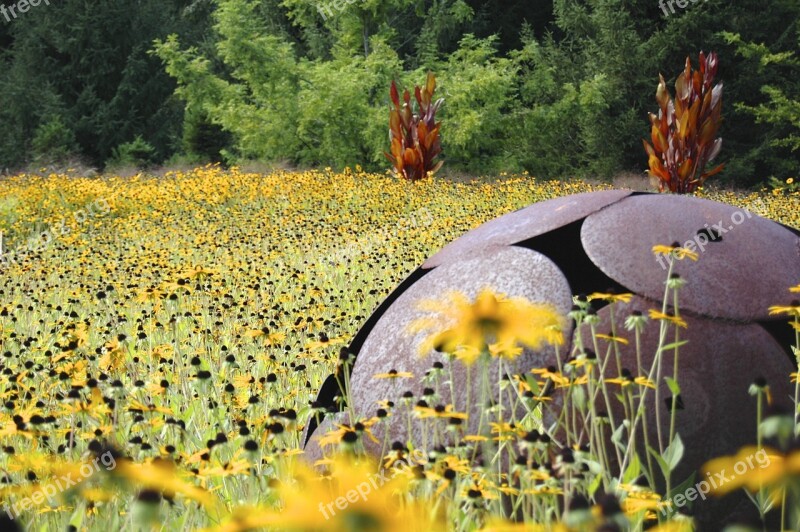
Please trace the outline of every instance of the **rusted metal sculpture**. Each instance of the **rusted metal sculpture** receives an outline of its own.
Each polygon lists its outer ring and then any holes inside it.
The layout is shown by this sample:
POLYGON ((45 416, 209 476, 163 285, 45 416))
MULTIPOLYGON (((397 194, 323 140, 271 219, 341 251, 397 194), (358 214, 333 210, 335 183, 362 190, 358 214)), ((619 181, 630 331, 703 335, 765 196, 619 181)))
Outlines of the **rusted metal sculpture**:
MULTIPOLYGON (((612 291, 634 293, 632 301, 619 307, 621 312, 652 309, 662 303, 666 273, 651 251, 653 245, 693 242, 701 260, 678 262, 673 270, 687 282, 681 293, 681 313, 688 323, 687 345, 681 348, 680 380, 683 408, 678 415, 677 428, 687 448, 676 477, 684 478, 714 456, 731 453, 754 440, 755 407, 747 387, 758 376, 770 383, 774 397, 790 396, 790 329, 768 316, 768 306, 790 304, 786 287, 800 279, 800 232, 733 206, 694 197, 654 195, 615 190, 580 194, 538 203, 490 221, 450 243, 416 270, 379 306, 355 337, 348 350, 356 359, 349 379, 354 409, 359 416, 374 416, 378 401, 400 397, 407 391, 419 399, 423 391, 419 380, 374 380, 373 375, 393 370, 421 376, 431 367, 431 359, 419 358, 416 348, 421 338, 407 335, 406 325, 422 314, 415 303, 455 289, 473 297, 486 284, 505 294, 550 303, 566 314, 572 303, 572 294, 612 291)), ((313 421, 307 428, 307 454, 313 458, 320 456, 315 437, 326 432, 336 418, 338 386, 333 375, 323 386, 315 405, 332 411, 318 428, 313 421)), ((553 364, 553 352, 526 352, 515 361, 514 372, 553 364)), ((389 441, 415 439, 402 418, 388 424, 389 441)), ((710 511, 700 506, 698 518, 731 513, 736 499, 730 499, 710 511)), ((658 327, 653 327, 642 338, 644 350, 652 357, 658 342, 658 327)), ((456 399, 455 409, 475 414, 483 405, 466 405, 464 397, 456 399)), ((600 308, 598 330, 609 326, 607 309, 600 308)), ((633 348, 622 348, 623 363, 633 365, 633 348)), ((457 388, 463 384, 466 375, 459 369, 453 377, 457 388)), ((663 383, 662 398, 671 396, 663 383)), ((472 422, 481 416, 469 415, 472 422)))

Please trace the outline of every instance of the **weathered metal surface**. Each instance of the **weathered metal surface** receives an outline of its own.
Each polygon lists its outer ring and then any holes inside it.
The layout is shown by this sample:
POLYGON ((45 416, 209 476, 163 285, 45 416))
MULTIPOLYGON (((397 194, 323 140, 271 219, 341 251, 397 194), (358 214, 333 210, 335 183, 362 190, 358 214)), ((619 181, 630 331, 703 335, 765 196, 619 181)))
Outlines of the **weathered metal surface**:
POLYGON ((688 259, 677 262, 674 271, 687 281, 680 297, 681 307, 707 316, 750 321, 767 319, 769 305, 788 304, 792 298, 787 288, 800 280, 800 237, 776 223, 744 210, 713 201, 688 196, 666 195, 641 195, 627 198, 587 217, 583 224, 581 236, 583 246, 592 261, 607 275, 633 292, 652 299, 662 299, 667 272, 665 259, 660 264, 651 250, 654 245, 691 242, 699 254, 697 263, 688 259), (708 241, 710 236, 722 237, 714 241, 708 241), (705 231, 716 233, 709 236, 705 231))
POLYGON ((633 191, 625 190, 606 190, 562 197, 534 204, 489 221, 456 239, 427 260, 422 267, 432 268, 454 260, 462 260, 475 254, 485 247, 491 245, 510 245, 542 234, 581 219, 630 195, 633 191))
MULTIPOLYGON (((412 335, 407 333, 409 324, 427 313, 417 308, 421 300, 432 299, 440 300, 449 291, 458 290, 473 298, 486 286, 509 296, 522 296, 532 301, 552 303, 560 313, 566 313, 571 306, 571 295, 568 284, 555 265, 541 254, 526 249, 501 247, 496 249, 486 249, 477 256, 437 268, 419 280, 402 294, 373 327, 359 353, 350 380, 354 407, 359 416, 373 417, 381 400, 390 400, 399 404, 404 391, 413 391, 414 403, 421 398, 425 385, 419 381, 435 361, 443 361, 444 357, 434 352, 421 357, 417 348, 426 335, 422 332, 412 335), (375 379, 374 374, 387 373, 391 370, 413 373, 415 379, 375 379)), ((453 372, 455 397, 451 397, 450 386, 441 386, 441 397, 436 403, 452 403, 459 412, 466 412, 466 391, 467 372, 461 363, 453 363, 453 372)), ((555 363, 552 348, 539 352, 526 351, 513 363, 505 363, 511 373, 521 373, 532 367, 555 363)), ((481 407, 476 400, 480 387, 473 381, 473 398, 471 402, 469 427, 476 432, 481 407)), ((406 423, 391 423, 390 441, 407 439, 406 423)), ((419 425, 415 424, 413 438, 420 438, 419 425)), ((497 374, 496 362, 491 365, 490 374, 497 374)), ((568 340, 571 336, 571 329, 564 332, 568 340)), ((380 430, 376 434, 381 440, 384 434, 380 430)))
MULTIPOLYGON (((772 396, 782 401, 792 393, 789 377, 792 367, 781 346, 758 324, 740 324, 683 314, 688 327, 680 329, 680 339, 689 341, 678 349, 679 368, 677 377, 681 390, 683 409, 677 411, 676 430, 685 444, 685 454, 672 479, 681 482, 711 458, 734 453, 741 447, 754 444, 756 438, 757 400, 747 392, 757 377, 764 378, 770 387, 772 396)), ((618 343, 622 367, 637 377, 637 359, 633 332, 626 331, 620 325, 634 310, 647 315, 649 309, 662 310, 656 302, 634 297, 629 304, 617 303, 613 309, 618 335, 630 341, 627 345, 618 343)), ((658 348, 660 321, 650 320, 641 335, 642 375, 649 371, 658 348)), ((658 448, 655 412, 655 392, 649 389, 646 403, 650 447, 658 448)), ((659 387, 661 409, 661 429, 665 439, 669 433, 669 409, 665 403, 672 395, 663 379, 659 387)), ((719 516, 729 513, 733 508, 727 501, 713 502, 714 510, 700 505, 702 519, 705 514, 719 516)), ((595 328, 600 333, 611 331, 610 308, 606 307, 597 312, 601 322, 595 328)), ((668 350, 663 354, 662 377, 673 377, 674 350, 668 350)), ((624 411, 618 401, 613 399, 612 411, 618 425, 624 411)), ((607 367, 606 377, 618 377, 616 361, 612 358, 607 367)), ((591 338, 589 326, 583 325, 580 332, 583 338, 591 338)), ((607 341, 600 339, 601 359, 606 355, 607 341)), ((665 344, 675 340, 671 331, 665 344)), ((646 456, 645 448, 640 448, 639 457, 646 456)), ((704 477, 699 471, 696 479, 700 480, 704 477)), ((605 411, 605 403, 597 405, 605 411)), ((640 424, 639 441, 642 442, 640 424)), ((617 391, 618 385, 611 385, 617 391)))

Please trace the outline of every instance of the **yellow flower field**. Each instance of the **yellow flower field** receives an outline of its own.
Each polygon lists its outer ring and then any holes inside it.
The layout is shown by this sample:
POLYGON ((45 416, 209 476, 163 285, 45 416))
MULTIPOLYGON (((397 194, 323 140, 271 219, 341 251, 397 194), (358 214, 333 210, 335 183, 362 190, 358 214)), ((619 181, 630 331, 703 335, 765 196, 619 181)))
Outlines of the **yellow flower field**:
MULTIPOLYGON (((436 179, 411 184, 386 176, 353 171, 278 172, 267 176, 209 167, 157 176, 87 178, 23 175, 0 180, 0 227, 4 260, 0 264, 0 369, 2 408, 0 415, 0 512, 29 529, 65 530, 70 524, 79 530, 200 529, 239 530, 272 524, 310 528, 309 513, 318 521, 317 529, 336 529, 344 525, 316 511, 328 502, 300 457, 301 434, 320 384, 334 370, 339 352, 382 299, 429 255, 462 233, 490 219, 535 202, 597 188, 589 183, 542 181, 523 175, 496 182, 455 183, 436 179), (288 478, 304 478, 308 489, 283 489, 288 478)), ((746 208, 800 228, 800 196, 706 191, 701 195, 746 208)), ((358 515, 388 529, 404 530, 411 519, 422 529, 442 526, 438 512, 384 515, 380 509, 393 495, 373 484, 380 496, 360 499, 358 515)), ((465 488, 466 497, 493 500, 510 487, 485 479, 465 488)), ((469 466, 454 462, 443 470, 423 473, 437 483, 428 493, 434 501, 452 472, 469 466)), ((535 488, 552 498, 545 485, 535 488)))

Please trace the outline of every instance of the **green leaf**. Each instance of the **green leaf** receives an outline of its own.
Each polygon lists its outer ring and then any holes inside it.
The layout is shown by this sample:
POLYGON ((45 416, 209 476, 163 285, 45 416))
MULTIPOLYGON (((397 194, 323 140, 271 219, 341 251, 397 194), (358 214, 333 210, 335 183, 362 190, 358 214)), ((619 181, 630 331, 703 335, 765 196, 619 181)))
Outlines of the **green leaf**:
POLYGON ((630 463, 624 472, 622 480, 624 484, 629 484, 636 480, 636 478, 640 475, 641 471, 641 463, 636 453, 633 453, 630 463))
POLYGON ((611 440, 621 451, 625 452, 627 449, 627 441, 623 442, 622 440, 624 431, 629 428, 630 424, 630 420, 623 420, 621 424, 615 429, 612 435, 611 440))
POLYGON ((624 429, 624 425, 621 425, 615 429, 613 433, 611 438, 612 442, 617 443, 617 444, 621 442, 622 437, 622 433, 624 429))
POLYGON ((537 380, 531 375, 525 374, 525 381, 531 390, 533 394, 538 395, 541 391, 537 380))
MULTIPOLYGON (((696 472, 692 472, 686 479, 679 484, 673 487, 667 495, 666 500, 672 501, 676 495, 686 495, 686 492, 695 485, 696 472)), ((685 497, 685 503, 682 507, 688 507, 690 510, 693 505, 696 495, 690 500, 685 497)))
POLYGON ((70 518, 69 524, 79 530, 82 526, 84 516, 86 512, 85 504, 81 503, 76 506, 75 510, 70 518))
POLYGON ((665 380, 673 396, 676 396, 680 394, 681 390, 679 383, 674 379, 670 377, 665 377, 665 380))
POLYGON ((586 406, 586 392, 582 386, 578 386, 572 388, 572 397, 575 405, 579 411, 584 411, 586 406))
POLYGON ((647 445, 647 450, 650 454, 656 461, 661 471, 664 478, 666 478, 670 472, 669 467, 667 463, 658 451, 647 445))
POLYGON ((695 482, 696 472, 693 471, 690 475, 679 484, 672 489, 668 495, 669 499, 680 493, 684 493, 688 488, 694 486, 695 482))
POLYGON ((591 497, 597 490, 600 486, 602 482, 602 474, 598 474, 592 480, 588 487, 588 493, 591 497))
POLYGON ((674 342, 665 345, 661 347, 661 351, 664 351, 675 348, 680 347, 688 343, 688 340, 680 340, 682 341, 674 342))
POLYGON ((685 448, 679 434, 676 434, 673 440, 668 447, 664 450, 663 457, 670 471, 674 471, 683 456, 685 448))

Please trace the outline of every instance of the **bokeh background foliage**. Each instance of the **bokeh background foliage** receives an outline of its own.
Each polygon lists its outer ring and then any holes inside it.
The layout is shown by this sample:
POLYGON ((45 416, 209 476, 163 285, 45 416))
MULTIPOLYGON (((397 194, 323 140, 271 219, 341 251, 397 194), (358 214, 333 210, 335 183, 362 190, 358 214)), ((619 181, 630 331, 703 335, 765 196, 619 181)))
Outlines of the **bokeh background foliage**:
POLYGON ((256 159, 291 166, 327 165, 337 168, 359 164, 372 171, 387 168, 381 153, 387 148, 388 87, 393 78, 404 88, 424 82, 426 71, 435 71, 445 103, 440 115, 446 168, 474 173, 524 170, 547 177, 576 176, 607 177, 624 170, 642 171, 646 162, 639 144, 648 131, 646 112, 655 110, 654 93, 659 71, 671 86, 687 55, 712 49, 720 53, 720 78, 725 84, 722 161, 729 163, 720 180, 743 186, 759 185, 772 176, 782 180, 797 175, 800 6, 795 0, 775 0, 766 9, 757 0, 697 2, 666 16, 654 0, 555 0, 551 2, 464 0, 360 0, 336 4, 309 0, 145 0, 141 2, 66 0, 29 11, 10 23, 0 24, 0 169, 74 157, 96 166, 142 163, 124 155, 150 147, 144 162, 152 164, 256 159))

